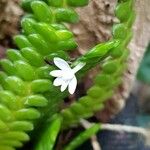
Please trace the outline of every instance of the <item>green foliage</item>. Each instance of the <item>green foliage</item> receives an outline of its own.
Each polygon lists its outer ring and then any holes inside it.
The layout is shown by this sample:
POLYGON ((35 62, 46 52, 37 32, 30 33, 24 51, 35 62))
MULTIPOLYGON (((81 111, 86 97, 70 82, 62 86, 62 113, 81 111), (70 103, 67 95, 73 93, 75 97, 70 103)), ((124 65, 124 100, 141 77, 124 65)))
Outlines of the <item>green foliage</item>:
POLYGON ((55 116, 51 122, 51 123, 47 125, 46 129, 42 134, 41 138, 35 149, 36 150, 52 150, 54 146, 55 145, 56 139, 61 128, 61 126, 62 118, 59 116, 55 116))
POLYGON ((150 84, 150 75, 149 77, 150 71, 150 45, 149 45, 143 59, 140 66, 137 76, 138 79, 146 83, 150 84))
MULTIPOLYGON (((132 36, 131 28, 135 17, 131 17, 134 13, 133 4, 133 0, 128 0, 130 1, 119 1, 115 11, 116 17, 117 15, 119 20, 120 18, 120 23, 115 24, 113 27, 113 40, 117 40, 121 42, 118 44, 107 53, 106 54, 107 59, 103 59, 105 60, 100 64, 101 71, 100 74, 98 74, 94 80, 94 84, 87 92, 87 96, 86 94, 83 98, 82 96, 78 101, 73 103, 72 105, 65 109, 61 112, 63 119, 63 127, 65 128, 79 122, 80 118, 88 118, 92 116, 96 111, 101 110, 104 108, 104 102, 109 98, 111 98, 114 92, 118 86, 121 82, 121 77, 125 68, 126 68, 126 61, 128 57, 129 51, 127 48, 127 46, 132 36), (125 11, 127 10, 124 8, 128 8, 128 15, 126 15, 125 11)), ((93 51, 91 51, 87 54, 84 55, 89 57, 86 58, 90 58, 93 51), (87 55, 89 54, 90 56, 87 55)), ((103 58, 105 55, 105 50, 101 51, 103 58)), ((93 48, 95 56, 98 56, 98 53, 93 48)))
POLYGON ((74 150, 75 149, 82 144, 92 136, 97 133, 100 129, 100 125, 99 124, 95 124, 93 125, 89 128, 82 132, 69 143, 64 149, 65 150, 74 150))
MULTIPOLYGON (((115 89, 121 82, 121 76, 125 68, 125 63, 128 56, 128 52, 127 45, 131 38, 131 27, 134 20, 134 13, 132 0, 125 1, 120 1, 116 10, 116 16, 122 21, 118 24, 114 25, 113 30, 113 40, 97 45, 84 55, 79 58, 72 64, 73 66, 80 62, 86 62, 86 66, 78 74, 78 79, 85 75, 88 70, 98 65, 102 68, 101 73, 97 75, 94 81, 94 85, 87 91, 87 95, 81 98, 70 106, 60 112, 60 104, 65 97, 68 96, 68 92, 61 93, 58 88, 57 88, 52 85, 53 79, 48 73, 56 68, 55 67, 46 63, 48 61, 52 61, 54 57, 59 57, 69 61, 68 52, 75 49, 77 46, 72 32, 70 32, 64 24, 67 23, 74 23, 78 22, 79 18, 77 14, 74 10, 74 7, 83 6, 87 4, 89 0, 22 0, 22 6, 27 12, 26 16, 24 16, 21 22, 22 30, 21 35, 14 36, 14 41, 20 50, 8 49, 6 59, 0 60, 1 69, 0 74, 0 137, 3 137, 0 141, 0 150, 14 150, 15 148, 22 147, 24 142, 30 140, 28 132, 38 128, 38 123, 41 122, 47 123, 52 122, 46 129, 38 144, 37 149, 40 150, 44 149, 46 145, 50 150, 54 146, 56 138, 60 129, 68 127, 75 123, 78 123, 80 118, 87 118, 93 115, 98 110, 102 109, 104 101, 111 97, 115 89), (60 114, 54 120, 52 119, 54 114, 60 114), (125 14, 125 7, 128 11, 128 15, 125 14)), ((80 135, 85 139, 98 130, 97 126, 95 126, 84 133, 80 135)), ((72 145, 75 147, 79 145, 78 137, 72 145)))

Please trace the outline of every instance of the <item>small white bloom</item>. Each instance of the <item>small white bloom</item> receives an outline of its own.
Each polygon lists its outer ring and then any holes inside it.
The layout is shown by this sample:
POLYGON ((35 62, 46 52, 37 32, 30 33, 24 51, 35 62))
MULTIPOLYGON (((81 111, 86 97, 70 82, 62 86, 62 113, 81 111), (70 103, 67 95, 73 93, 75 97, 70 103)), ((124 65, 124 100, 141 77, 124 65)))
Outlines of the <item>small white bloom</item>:
POLYGON ((70 94, 73 94, 75 92, 77 85, 77 80, 75 74, 76 73, 85 66, 85 63, 80 63, 75 67, 72 69, 66 61, 60 58, 56 57, 54 59, 54 64, 61 70, 55 70, 50 72, 50 75, 54 77, 56 77, 56 78, 53 83, 54 86, 61 86, 61 92, 65 91, 68 86, 68 90, 70 94))

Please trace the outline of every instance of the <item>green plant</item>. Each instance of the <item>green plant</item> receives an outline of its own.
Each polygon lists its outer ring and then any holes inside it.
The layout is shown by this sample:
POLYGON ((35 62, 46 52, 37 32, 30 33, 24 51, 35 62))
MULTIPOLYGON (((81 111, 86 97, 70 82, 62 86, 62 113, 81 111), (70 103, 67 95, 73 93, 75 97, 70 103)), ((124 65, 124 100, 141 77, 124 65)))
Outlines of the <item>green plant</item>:
POLYGON ((0 150, 13 150, 18 147, 22 147, 24 142, 28 141, 30 137, 28 133, 30 130, 33 137, 42 121, 43 125, 39 127, 46 129, 40 139, 35 149, 40 150, 48 149, 43 146, 47 146, 52 149, 59 131, 79 122, 81 118, 89 118, 98 110, 102 109, 104 101, 111 97, 114 91, 121 82, 121 76, 126 67, 126 62, 129 52, 127 46, 132 36, 131 28, 135 17, 135 14, 133 8, 133 0, 119 0, 116 10, 116 15, 120 21, 120 23, 113 25, 113 39, 105 43, 99 44, 84 55, 78 58, 72 65, 73 66, 81 62, 86 63, 86 65, 83 69, 79 71, 77 76, 80 80, 85 75, 87 71, 96 66, 99 65, 101 69, 101 73, 96 78, 92 87, 87 91, 87 95, 83 97, 64 110, 60 110, 60 106, 64 98, 68 96, 68 92, 61 93, 58 88, 54 87, 52 83, 53 79, 48 73, 56 68, 54 65, 47 64, 47 62, 52 62, 54 57, 60 57, 67 61, 71 61, 68 52, 76 48, 77 44, 74 39, 73 33, 69 31, 65 25, 65 23, 74 23, 78 22, 79 18, 77 14, 74 10, 74 7, 88 5, 88 0, 22 0, 22 6, 28 13, 23 18, 21 22, 22 29, 22 34, 14 37, 14 40, 20 51, 11 49, 7 50, 7 58, 0 61, 1 67, 3 71, 0 72, 0 138, 0 150))
POLYGON ((132 0, 129 0, 125 1, 119 1, 119 2, 116 8, 115 13, 118 18, 121 21, 113 26, 113 40, 118 40, 120 41, 119 45, 116 46, 112 48, 111 49, 108 53, 106 53, 107 60, 101 61, 101 63, 99 64, 101 68, 101 72, 97 76, 95 80, 94 81, 94 85, 87 91, 87 95, 81 98, 66 109, 61 111, 61 113, 63 117, 63 127, 67 127, 75 123, 79 122, 80 118, 86 118, 91 117, 94 113, 95 112, 101 109, 103 109, 103 105, 105 101, 113 95, 113 93, 118 86, 121 82, 121 78, 124 71, 126 67, 126 63, 129 53, 127 46, 129 42, 132 37, 132 25, 134 21, 135 17, 135 13, 133 9, 133 2, 132 0))
POLYGON ((72 150, 76 148, 86 141, 88 139, 93 135, 97 133, 100 129, 100 125, 99 124, 95 124, 93 125, 87 129, 83 132, 81 133, 76 137, 74 137, 76 138, 72 140, 64 149, 65 150, 72 150))

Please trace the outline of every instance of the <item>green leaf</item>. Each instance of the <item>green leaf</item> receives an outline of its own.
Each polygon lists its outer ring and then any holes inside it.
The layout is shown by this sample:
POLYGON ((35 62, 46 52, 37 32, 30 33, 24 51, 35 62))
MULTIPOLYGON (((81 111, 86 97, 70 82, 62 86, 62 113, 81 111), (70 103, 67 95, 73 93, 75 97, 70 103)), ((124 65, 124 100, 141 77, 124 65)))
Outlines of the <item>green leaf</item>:
POLYGON ((26 109, 21 109, 17 111, 16 110, 15 117, 19 120, 31 120, 38 119, 41 115, 38 110, 37 110, 33 108, 30 108, 26 109))
POLYGON ((9 60, 11 60, 13 62, 19 60, 25 60, 19 51, 19 50, 12 49, 8 49, 6 53, 9 60))
POLYGON ((63 6, 63 0, 48 0, 49 5, 56 7, 60 7, 63 6))
POLYGON ((8 124, 8 126, 11 130, 20 131, 30 131, 34 129, 33 123, 32 123, 28 121, 15 121, 13 122, 8 124))
POLYGON ((120 41, 118 40, 114 40, 112 41, 111 41, 104 43, 99 44, 93 48, 88 52, 80 58, 79 59, 80 61, 87 62, 87 63, 94 60, 94 61, 98 60, 97 61, 101 58, 103 57, 110 52, 111 49, 117 47, 120 43, 120 41))
POLYGON ((29 106, 42 107, 46 106, 48 104, 48 100, 44 97, 40 95, 32 95, 25 98, 25 105, 29 106))
POLYGON ((16 68, 17 73, 23 80, 30 81, 34 79, 35 79, 35 75, 34 68, 29 64, 23 61, 17 61, 14 63, 14 67, 16 68))
POLYGON ((38 67, 44 65, 44 63, 43 59, 41 55, 31 48, 23 48, 21 51, 21 52, 25 59, 26 58, 28 60, 31 65, 38 67), (34 58, 34 62, 33 60, 34 58))
POLYGON ((76 7, 80 6, 84 6, 88 4, 89 2, 89 0, 67 0, 68 5, 76 7))
POLYGON ((26 93, 26 87, 24 82, 19 78, 15 76, 10 76, 6 78, 4 84, 5 89, 12 91, 16 94, 21 95, 27 94, 26 93))
POLYGON ((14 75, 16 72, 15 68, 13 64, 10 60, 6 59, 2 59, 1 61, 0 59, 0 64, 3 70, 5 71, 10 75, 14 75))
POLYGON ((38 20, 43 22, 50 23, 51 23, 53 19, 53 15, 51 10, 46 3, 45 3, 41 1, 33 1, 31 4, 32 9, 34 13, 34 14, 38 20))
POLYGON ((38 143, 36 148, 34 149, 37 150, 53 150, 54 144, 55 146, 56 139, 61 128, 61 127, 62 118, 61 117, 56 115, 52 121, 48 124, 46 129, 43 133, 38 143))
POLYGON ((24 32, 26 35, 33 34, 35 33, 34 24, 36 24, 35 20, 34 20, 31 18, 23 18, 23 20, 21 22, 22 27, 24 31, 24 32))
POLYGON ((75 149, 82 144, 92 136, 97 133, 100 129, 100 124, 96 124, 92 125, 89 129, 87 129, 81 133, 70 142, 64 149, 65 150, 74 150, 75 149))
POLYGON ((44 79, 40 79, 38 80, 34 80, 31 84, 31 88, 33 92, 37 93, 41 93, 45 92, 50 91, 51 87, 52 89, 52 85, 51 81, 44 79))
POLYGON ((59 22, 63 22, 76 23, 80 20, 79 19, 78 15, 73 9, 69 8, 60 8, 55 10, 57 11, 55 12, 56 16, 56 20, 59 22))
POLYGON ((30 34, 28 37, 29 40, 36 50, 38 52, 43 55, 49 54, 50 50, 50 48, 47 43, 42 37, 41 35, 37 34, 30 34))
POLYGON ((31 43, 29 42, 27 38, 23 35, 18 35, 14 37, 14 40, 17 45, 20 49, 27 47, 32 47, 31 43))

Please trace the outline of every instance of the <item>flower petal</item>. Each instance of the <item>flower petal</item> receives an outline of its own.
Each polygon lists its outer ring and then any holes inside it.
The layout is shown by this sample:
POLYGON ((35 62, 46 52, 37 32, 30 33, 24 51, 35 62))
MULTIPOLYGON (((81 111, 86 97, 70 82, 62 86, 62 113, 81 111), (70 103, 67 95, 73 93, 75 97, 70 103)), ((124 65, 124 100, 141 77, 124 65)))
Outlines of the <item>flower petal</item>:
POLYGON ((54 77, 61 77, 63 74, 62 70, 54 70, 50 72, 50 75, 54 77))
POLYGON ((61 88, 61 92, 65 91, 69 83, 69 81, 63 81, 61 88))
POLYGON ((71 81, 70 81, 68 89, 70 94, 73 94, 75 92, 77 85, 77 80, 75 76, 74 77, 71 81))
POLYGON ((53 83, 54 86, 59 86, 63 84, 63 82, 62 78, 56 78, 53 83))
POLYGON ((54 64, 59 68, 62 70, 71 70, 71 69, 68 63, 64 60, 60 58, 56 57, 54 59, 54 64))
POLYGON ((82 69, 86 64, 87 63, 79 63, 77 66, 72 69, 74 72, 75 73, 82 69))

